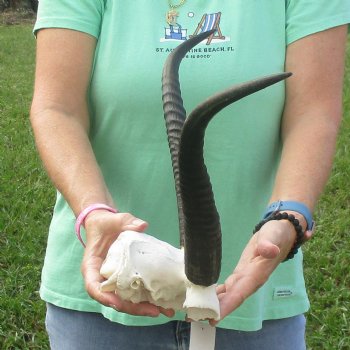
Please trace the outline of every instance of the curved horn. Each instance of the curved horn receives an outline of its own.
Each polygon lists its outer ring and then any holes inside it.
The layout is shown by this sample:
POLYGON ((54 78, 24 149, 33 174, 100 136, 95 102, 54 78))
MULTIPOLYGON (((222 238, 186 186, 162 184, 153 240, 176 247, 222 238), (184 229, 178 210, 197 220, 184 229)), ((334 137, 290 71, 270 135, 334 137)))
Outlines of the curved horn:
POLYGON ((164 115, 166 126, 174 176, 178 208, 180 236, 180 243, 182 247, 184 244, 184 216, 182 208, 182 202, 180 194, 179 175, 178 156, 180 137, 183 125, 186 118, 186 112, 183 105, 181 94, 178 71, 181 61, 189 50, 215 32, 215 30, 211 30, 200 34, 186 41, 174 49, 167 59, 163 68, 162 83, 162 95, 164 115))
POLYGON ((178 205, 181 243, 185 245, 185 256, 186 276, 194 284, 208 286, 217 282, 220 273, 221 259, 221 237, 220 220, 215 204, 209 176, 204 163, 203 152, 205 128, 216 113, 226 106, 248 95, 286 78, 288 74, 281 74, 264 78, 230 88, 208 99, 197 107, 191 114, 186 122, 186 114, 181 96, 178 72, 181 60, 189 50, 214 32, 214 30, 199 35, 190 39, 179 46, 170 54, 164 66, 162 83, 163 95, 163 106, 172 161, 178 205))
POLYGON ((289 77, 291 73, 281 73, 234 86, 209 98, 197 107, 187 118, 182 129, 179 152, 180 186, 180 192, 183 204, 184 220, 185 269, 186 276, 192 283, 207 286, 216 283, 219 277, 221 264, 221 232, 219 215, 216 208, 209 176, 204 162, 203 151, 205 130, 209 122, 218 112, 231 103, 289 77))

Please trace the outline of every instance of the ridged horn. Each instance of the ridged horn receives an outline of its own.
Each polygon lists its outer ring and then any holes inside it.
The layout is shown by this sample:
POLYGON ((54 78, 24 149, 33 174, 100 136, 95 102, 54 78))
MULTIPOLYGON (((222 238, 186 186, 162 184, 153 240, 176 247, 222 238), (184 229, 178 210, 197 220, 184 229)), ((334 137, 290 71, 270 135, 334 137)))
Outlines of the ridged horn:
POLYGON ((214 30, 199 34, 184 42, 173 50, 166 60, 163 70, 162 81, 162 95, 164 116, 165 120, 172 163, 177 200, 179 224, 180 236, 180 245, 184 246, 184 216, 182 208, 182 201, 180 193, 179 176, 178 156, 180 139, 183 125, 186 119, 186 112, 183 105, 183 99, 182 101, 178 72, 181 61, 188 51, 215 32, 214 30))
POLYGON ((203 33, 188 40, 177 47, 169 56, 164 66, 162 82, 163 96, 163 107, 173 168, 178 206, 181 244, 185 246, 185 270, 187 278, 194 284, 208 286, 216 283, 219 277, 221 264, 221 232, 219 215, 216 208, 209 177, 204 163, 203 152, 205 130, 210 120, 222 109, 228 105, 246 96, 288 77, 289 73, 278 74, 235 86, 211 97, 198 106, 186 120, 186 112, 183 106, 180 87, 178 72, 181 61, 188 51, 200 42, 212 34, 216 30, 203 33))

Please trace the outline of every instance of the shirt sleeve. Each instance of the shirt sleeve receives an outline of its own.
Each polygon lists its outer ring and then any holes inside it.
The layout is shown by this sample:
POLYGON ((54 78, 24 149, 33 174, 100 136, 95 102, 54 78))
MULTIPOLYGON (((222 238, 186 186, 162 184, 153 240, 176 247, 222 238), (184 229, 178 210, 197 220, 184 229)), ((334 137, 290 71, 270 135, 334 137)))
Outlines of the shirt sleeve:
POLYGON ((350 0, 286 0, 286 41, 287 45, 299 39, 308 35, 334 27, 350 23, 350 0))
POLYGON ((40 0, 37 15, 37 19, 33 31, 35 35, 38 30, 45 28, 62 28, 75 30, 84 32, 98 38, 105 5, 103 0, 40 0))

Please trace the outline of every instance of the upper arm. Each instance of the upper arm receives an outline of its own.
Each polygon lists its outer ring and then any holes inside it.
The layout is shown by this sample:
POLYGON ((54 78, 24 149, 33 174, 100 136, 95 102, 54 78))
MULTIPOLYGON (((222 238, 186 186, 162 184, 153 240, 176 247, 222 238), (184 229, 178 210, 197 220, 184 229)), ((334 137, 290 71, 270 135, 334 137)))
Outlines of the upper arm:
POLYGON ((96 42, 96 38, 88 34, 78 31, 63 29, 50 29, 41 29, 37 34, 37 50, 34 94, 31 112, 32 119, 39 115, 44 111, 53 110, 68 116, 73 116, 87 128, 88 122, 87 100, 86 99, 90 78, 96 42))
POLYGON ((284 117, 284 131, 291 125, 289 124, 305 120, 305 115, 312 116, 326 116, 326 120, 338 127, 341 118, 342 110, 342 94, 345 50, 347 33, 347 26, 339 26, 307 36, 290 44, 287 48, 286 61, 286 71, 292 72, 293 76, 286 81, 286 101, 284 117))

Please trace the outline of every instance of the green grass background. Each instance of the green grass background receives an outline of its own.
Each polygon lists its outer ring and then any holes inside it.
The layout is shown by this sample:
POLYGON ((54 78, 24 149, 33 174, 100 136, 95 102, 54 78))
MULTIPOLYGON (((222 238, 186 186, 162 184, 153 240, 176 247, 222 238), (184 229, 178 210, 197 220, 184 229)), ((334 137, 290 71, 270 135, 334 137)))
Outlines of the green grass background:
MULTIPOLYGON (((0 26, 0 349, 49 349, 44 326, 44 317, 45 307, 38 295, 41 267, 43 263, 47 233, 54 197, 54 191, 42 168, 36 152, 28 117, 28 112, 32 95, 35 53, 35 41, 31 33, 32 25, 0 26)), ((350 240, 350 185, 350 35, 348 45, 346 74, 344 90, 344 118, 338 144, 333 173, 316 211, 317 233, 313 240, 304 247, 306 280, 312 307, 307 316, 307 341, 309 350, 328 349, 350 349, 350 274, 349 270, 350 240)))

